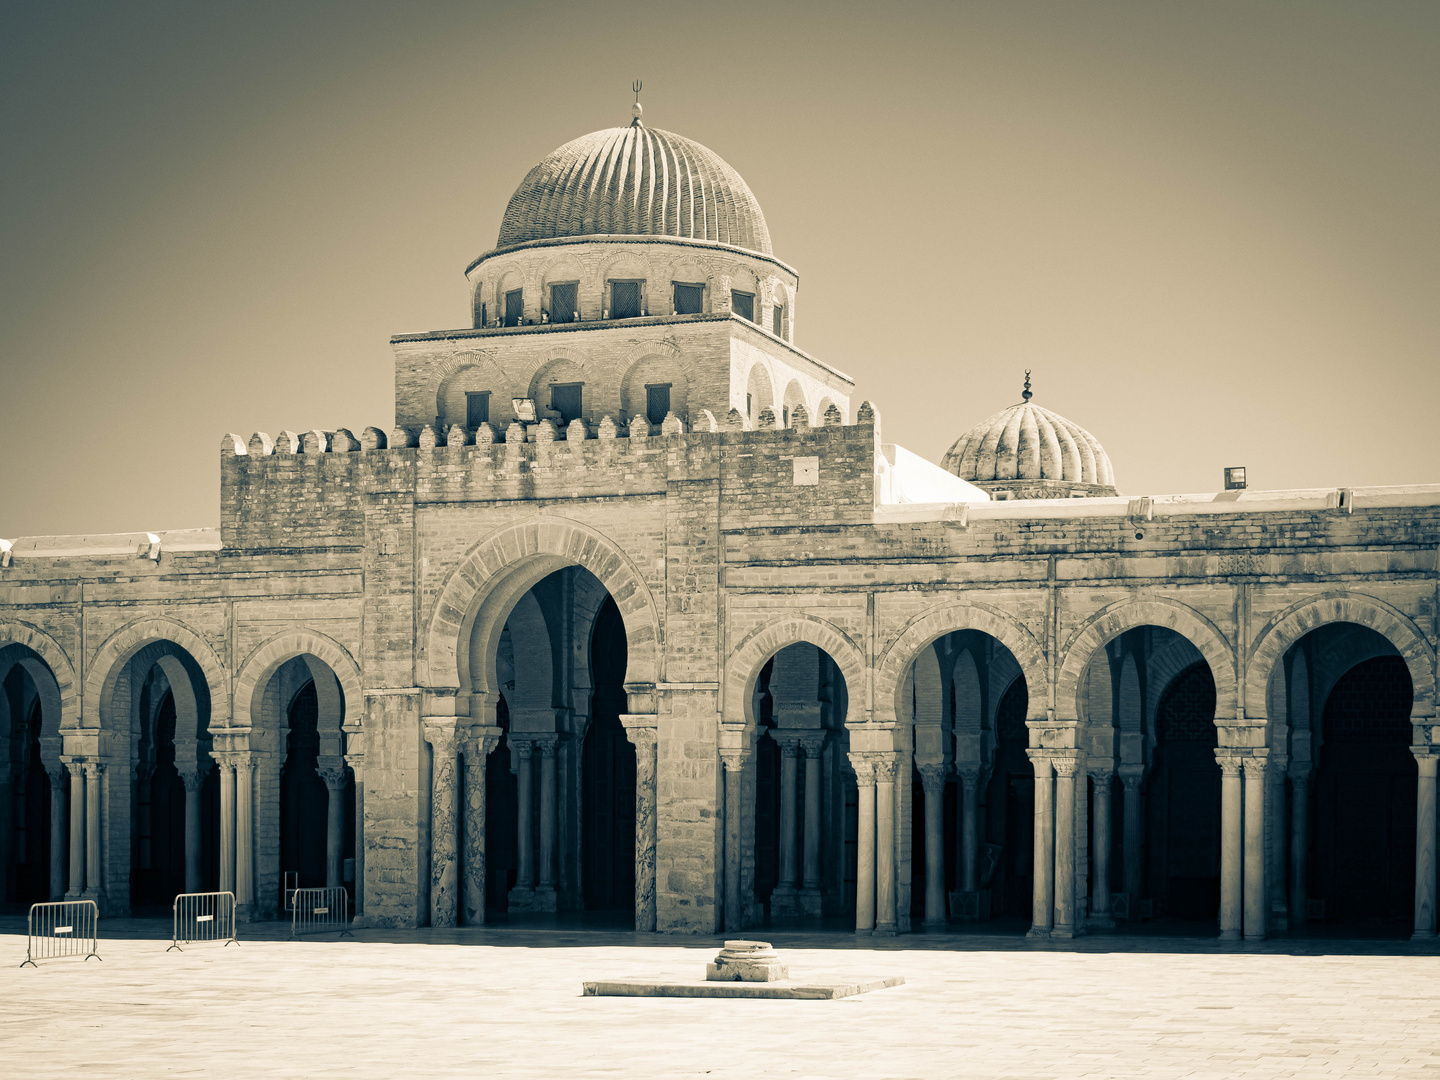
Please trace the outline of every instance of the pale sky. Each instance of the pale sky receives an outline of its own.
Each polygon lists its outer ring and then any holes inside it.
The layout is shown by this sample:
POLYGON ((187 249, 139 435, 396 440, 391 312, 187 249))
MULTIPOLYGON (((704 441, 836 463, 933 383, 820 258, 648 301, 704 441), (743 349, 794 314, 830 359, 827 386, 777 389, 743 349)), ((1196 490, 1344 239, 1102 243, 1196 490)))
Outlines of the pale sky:
POLYGON ((796 344, 851 376, 881 410, 885 437, 936 461, 965 429, 1017 400, 1028 366, 1038 402, 1087 427, 1107 448, 1123 493, 1214 491, 1225 465, 1246 465, 1253 488, 1440 483, 1440 3, 1121 3, 608 5, 551 4, 4 4, 0 14, 0 537, 215 526, 221 434, 393 424, 392 334, 469 325, 464 266, 494 244, 505 202, 533 163, 576 135, 628 122, 631 79, 643 77, 647 123, 705 143, 744 175, 765 212, 777 256, 800 270, 796 344))

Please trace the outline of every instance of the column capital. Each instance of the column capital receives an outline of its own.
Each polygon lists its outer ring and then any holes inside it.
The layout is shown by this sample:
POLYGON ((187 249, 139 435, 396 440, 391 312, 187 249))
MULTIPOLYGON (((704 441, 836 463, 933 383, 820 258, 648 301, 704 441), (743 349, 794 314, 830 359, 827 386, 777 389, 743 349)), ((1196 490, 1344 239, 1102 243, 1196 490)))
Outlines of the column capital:
POLYGON ((823 729, 804 732, 801 736, 800 743, 806 754, 807 758, 817 758, 822 751, 828 734, 823 729))
POLYGON ((539 751, 542 758, 554 758, 560 738, 559 733, 539 733, 532 740, 534 748, 539 751))
POLYGON ((916 767, 922 779, 922 784, 926 792, 930 793, 937 788, 943 790, 945 771, 944 763, 923 763, 916 767))
POLYGON ((461 748, 467 755, 474 755, 483 760, 498 747, 499 739, 505 734, 498 726, 488 725, 473 725, 464 732, 461 748))
POLYGON ((1095 768, 1090 770, 1090 775, 1094 780, 1097 786, 1105 785, 1110 783, 1114 774, 1112 769, 1108 768, 1095 768))
POLYGON ((248 771, 253 770, 256 764, 256 756, 254 752, 250 751, 237 751, 230 755, 232 764, 239 774, 240 770, 248 771))
POLYGON ((1437 775, 1437 764, 1440 764, 1440 747, 1430 746, 1421 746, 1411 745, 1410 750, 1417 762, 1420 775, 1433 777, 1437 775))
POLYGON ((1067 756, 1057 756, 1052 759, 1052 764, 1057 775, 1061 777, 1073 777, 1080 770, 1081 764, 1077 757, 1067 756))
POLYGON ((515 760, 528 761, 532 757, 534 750, 534 739, 528 735, 524 734, 507 733, 506 738, 508 747, 512 755, 512 771, 515 760))
POLYGON ((1249 756, 1242 759, 1241 765, 1247 777, 1263 777, 1267 767, 1266 750, 1256 750, 1249 756))
POLYGON ((785 729, 771 728, 766 730, 766 734, 779 746, 783 757, 792 758, 797 757, 802 736, 802 732, 792 729, 785 729))
POLYGON ((105 763, 91 760, 83 762, 82 768, 84 776, 88 779, 98 779, 105 769, 105 763))
POLYGON ((1221 747, 1214 751, 1215 756, 1224 777, 1237 777, 1241 774, 1243 758, 1232 749, 1221 747))
POLYGON ((740 773, 749 761, 753 752, 749 747, 744 748, 723 748, 718 751, 723 765, 727 773, 734 774, 740 773))
POLYGON ((637 714, 620 714, 619 719, 630 742, 638 749, 653 748, 658 740, 657 715, 652 713, 639 713, 637 714))
POLYGON ((46 771, 53 791, 58 792, 63 792, 67 774, 67 770, 63 764, 58 764, 54 767, 47 767, 46 771))
POLYGON ((186 794, 198 791, 201 785, 201 774, 198 768, 186 768, 177 770, 186 794))
POLYGON ((880 754, 874 765, 876 783, 894 783, 898 772, 898 763, 892 754, 880 754))
POLYGON ((955 773, 967 786, 975 784, 979 780, 982 770, 981 764, 974 762, 957 762, 955 764, 955 773))
POLYGON ((317 762, 316 771, 329 790, 337 791, 343 788, 346 777, 346 768, 342 757, 320 757, 317 762))
POLYGON ((875 779, 875 762, 869 754, 863 752, 857 753, 852 752, 848 754, 851 766, 856 776, 858 786, 873 786, 875 779))
POLYGON ((422 729, 425 740, 433 747, 435 752, 448 754, 454 752, 457 733, 456 716, 429 716, 422 718, 422 729))

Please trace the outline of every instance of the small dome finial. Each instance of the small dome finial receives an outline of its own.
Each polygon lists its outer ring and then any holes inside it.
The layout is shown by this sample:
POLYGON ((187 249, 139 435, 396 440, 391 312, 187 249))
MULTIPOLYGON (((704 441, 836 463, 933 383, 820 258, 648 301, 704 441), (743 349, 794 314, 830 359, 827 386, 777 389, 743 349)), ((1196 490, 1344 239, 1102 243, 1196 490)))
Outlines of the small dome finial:
POLYGON ((1033 395, 1031 389, 1031 369, 1026 368, 1025 375, 1024 388, 1022 394, 1023 401, 1028 403, 1033 395))
POLYGON ((643 108, 639 101, 639 95, 643 87, 643 83, 640 79, 636 79, 632 84, 632 89, 635 95, 635 101, 632 107, 632 126, 643 126, 641 119, 643 112, 643 108))

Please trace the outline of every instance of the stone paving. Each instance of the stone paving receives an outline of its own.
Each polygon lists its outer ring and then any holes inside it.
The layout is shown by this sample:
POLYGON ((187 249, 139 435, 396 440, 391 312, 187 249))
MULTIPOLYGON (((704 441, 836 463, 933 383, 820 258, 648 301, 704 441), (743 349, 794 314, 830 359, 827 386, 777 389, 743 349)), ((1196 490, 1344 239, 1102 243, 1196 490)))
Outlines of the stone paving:
POLYGON ((582 979, 630 975, 697 978, 717 943, 631 934, 522 930, 357 932, 357 940, 287 940, 277 924, 243 927, 240 946, 205 946, 167 955, 168 923, 102 923, 101 963, 69 960, 20 970, 25 944, 18 919, 0 919, 0 1070, 6 1079, 88 1076, 553 1077, 1035 1077, 1440 1076, 1440 953, 1407 943, 1273 942, 1246 948, 1188 939, 1092 937, 1069 949, 977 935, 914 936, 857 947, 853 934, 771 935, 798 975, 814 978, 903 974, 906 985, 838 1001, 671 1000, 581 997, 582 979))

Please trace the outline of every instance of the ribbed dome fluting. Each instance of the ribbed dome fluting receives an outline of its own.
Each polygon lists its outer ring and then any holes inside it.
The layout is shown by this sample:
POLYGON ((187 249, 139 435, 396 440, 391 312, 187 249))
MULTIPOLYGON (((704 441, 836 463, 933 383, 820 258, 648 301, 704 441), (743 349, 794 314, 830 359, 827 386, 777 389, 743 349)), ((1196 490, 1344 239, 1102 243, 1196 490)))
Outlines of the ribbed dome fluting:
POLYGON ((942 461, 943 467, 968 481, 1021 480, 1051 480, 1114 487, 1112 463, 1098 441, 1082 427, 1040 406, 1027 402, 1009 407, 965 432, 953 445, 942 461))
POLYGON ((607 234, 669 236, 713 241, 771 255, 770 237, 760 206, 739 174, 711 150, 682 136, 638 125, 594 132, 561 146, 532 168, 510 199, 496 245, 502 248, 537 240, 607 234))

